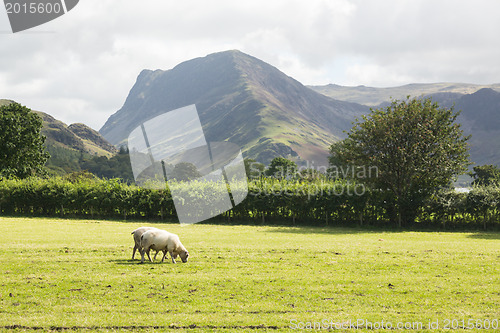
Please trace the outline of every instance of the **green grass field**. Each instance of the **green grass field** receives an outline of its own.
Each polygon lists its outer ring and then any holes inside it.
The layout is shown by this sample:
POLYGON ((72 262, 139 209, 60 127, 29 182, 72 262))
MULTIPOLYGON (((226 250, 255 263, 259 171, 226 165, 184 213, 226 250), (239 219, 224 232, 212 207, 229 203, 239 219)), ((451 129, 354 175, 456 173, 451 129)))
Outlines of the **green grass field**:
POLYGON ((139 264, 139 255, 132 261, 132 230, 148 223, 83 220, 0 218, 0 330, 5 331, 134 331, 232 331, 236 330, 275 331, 292 331, 318 322, 323 326, 337 324, 337 328, 359 323, 358 331, 386 331, 380 322, 413 325, 411 331, 423 331, 438 320, 441 329, 461 323, 479 325, 500 325, 500 233, 381 232, 350 229, 255 226, 222 226, 198 224, 182 227, 178 223, 153 225, 178 234, 190 253, 189 263, 173 264, 169 261, 139 264))

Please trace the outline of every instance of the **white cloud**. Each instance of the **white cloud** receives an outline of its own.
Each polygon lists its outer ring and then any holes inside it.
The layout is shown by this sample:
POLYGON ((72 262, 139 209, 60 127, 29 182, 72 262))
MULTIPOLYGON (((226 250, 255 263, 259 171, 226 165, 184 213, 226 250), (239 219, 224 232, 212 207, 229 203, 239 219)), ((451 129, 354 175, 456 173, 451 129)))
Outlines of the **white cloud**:
POLYGON ((68 123, 83 122, 98 130, 110 115, 121 107, 139 72, 143 69, 168 69, 185 60, 228 49, 239 49, 270 63, 305 84, 337 84, 391 86, 416 82, 452 81, 479 83, 500 82, 500 45, 498 41, 500 3, 496 0, 452 1, 417 0, 413 1, 387 0, 374 1, 348 0, 265 0, 245 1, 223 0, 204 1, 126 0, 82 0, 72 11, 56 20, 23 33, 10 34, 6 13, 0 7, 0 98, 15 99, 33 108, 45 111, 68 123))

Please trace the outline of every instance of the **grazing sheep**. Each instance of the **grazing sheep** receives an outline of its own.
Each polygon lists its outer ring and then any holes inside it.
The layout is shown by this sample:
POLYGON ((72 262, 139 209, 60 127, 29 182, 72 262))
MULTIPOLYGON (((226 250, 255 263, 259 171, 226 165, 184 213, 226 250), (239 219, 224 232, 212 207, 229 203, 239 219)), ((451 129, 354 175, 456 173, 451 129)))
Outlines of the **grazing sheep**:
MULTIPOLYGON (((138 250, 142 255, 141 241, 141 237, 146 231, 151 230, 159 230, 159 229, 152 227, 140 227, 131 233, 133 236, 135 244, 133 250, 132 256, 132 260, 134 260, 136 250, 138 250)), ((158 253, 160 251, 156 251, 155 258, 158 253)))
POLYGON ((176 263, 175 259, 179 255, 182 261, 182 262, 186 263, 188 260, 189 253, 180 241, 178 236, 169 232, 162 230, 156 229, 158 230, 150 230, 145 232, 141 237, 141 246, 142 252, 141 263, 144 263, 144 258, 145 252, 152 263, 152 261, 149 253, 151 249, 158 251, 163 251, 162 263, 166 256, 167 252, 169 252, 173 263, 176 263))

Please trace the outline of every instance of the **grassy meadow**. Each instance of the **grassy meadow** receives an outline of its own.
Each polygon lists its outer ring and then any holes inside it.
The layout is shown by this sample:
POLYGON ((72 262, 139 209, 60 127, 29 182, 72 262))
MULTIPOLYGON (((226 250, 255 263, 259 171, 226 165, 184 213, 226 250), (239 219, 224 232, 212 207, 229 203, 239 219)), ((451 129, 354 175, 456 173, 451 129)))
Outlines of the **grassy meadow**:
POLYGON ((411 331, 430 331, 429 321, 444 331, 447 321, 450 328, 457 323, 480 325, 495 324, 500 320, 500 233, 392 232, 331 228, 256 226, 225 226, 198 224, 181 227, 178 223, 150 224, 142 222, 24 218, 0 218, 0 331, 146 331, 218 331, 250 330, 259 331, 291 331, 321 322, 323 328, 335 323, 341 332, 350 324, 359 323, 358 330, 387 331, 379 324, 390 322, 394 329, 398 323, 412 324, 411 331), (190 253, 189 262, 173 264, 169 261, 139 264, 140 255, 131 261, 133 242, 131 231, 142 225, 151 225, 177 233, 190 253))

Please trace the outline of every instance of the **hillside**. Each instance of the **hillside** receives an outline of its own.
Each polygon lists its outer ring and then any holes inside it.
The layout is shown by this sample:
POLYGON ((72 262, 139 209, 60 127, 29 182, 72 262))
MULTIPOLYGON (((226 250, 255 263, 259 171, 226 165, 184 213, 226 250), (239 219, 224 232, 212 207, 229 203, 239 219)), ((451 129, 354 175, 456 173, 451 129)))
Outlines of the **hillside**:
POLYGON ((455 105, 455 110, 461 110, 458 120, 462 125, 465 133, 472 135, 469 142, 471 147, 470 151, 471 155, 471 159, 476 165, 491 164, 500 165, 500 92, 494 90, 489 88, 484 88, 474 93, 465 95, 455 94, 434 94, 430 96, 442 106, 450 107, 455 105))
MULTIPOLYGON (((83 124, 75 124, 67 125, 48 114, 40 111, 33 111, 41 117, 43 124, 41 133, 46 137, 45 144, 47 150, 51 156, 47 163, 47 167, 51 170, 57 173, 63 173, 75 171, 79 171, 80 167, 77 161, 83 157, 90 158, 93 156, 102 156, 109 157, 114 156, 118 152, 117 148, 112 145, 103 138, 98 132, 83 124)), ((0 106, 11 103, 14 101, 4 99, 0 99, 0 106)))
POLYGON ((2 99, 0 99, 0 106, 8 105, 9 104, 13 102, 12 100, 2 99))
POLYGON ((76 124, 68 125, 43 112, 35 111, 43 120, 42 134, 46 136, 46 146, 53 146, 90 154, 90 155, 111 156, 117 152, 117 149, 103 138, 98 132, 83 124, 76 124))
POLYGON ((465 134, 471 135, 470 144, 471 161, 476 165, 491 164, 500 165, 500 84, 486 85, 481 85, 457 83, 436 83, 434 84, 411 84, 399 87, 387 88, 377 88, 360 86, 356 87, 345 87, 331 84, 326 86, 315 86, 310 88, 333 97, 361 103, 371 107, 385 106, 390 104, 391 97, 398 99, 403 99, 407 96, 430 97, 444 107, 455 107, 455 110, 462 110, 458 121, 462 124, 465 134))
POLYGON ((483 88, 490 88, 500 92, 500 84, 487 85, 483 85, 459 83, 431 83, 429 84, 410 84, 396 87, 380 88, 361 86, 354 87, 331 84, 323 86, 310 86, 310 88, 329 97, 337 99, 361 104, 369 106, 375 106, 393 99, 404 99, 408 95, 420 97, 418 96, 432 95, 442 93, 452 93, 461 95, 474 93, 483 88))
POLYGON ((243 149, 245 156, 266 163, 276 156, 294 157, 319 163, 326 163, 327 149, 330 144, 343 136, 342 131, 350 128, 353 117, 369 112, 368 108, 358 104, 338 101, 311 90, 267 63, 238 51, 226 51, 191 60, 184 62, 169 70, 143 70, 131 90, 122 108, 109 118, 99 132, 109 141, 116 145, 124 142, 132 130, 143 122, 165 112, 191 104, 196 104, 204 132, 208 141, 227 141, 235 143, 243 149))

